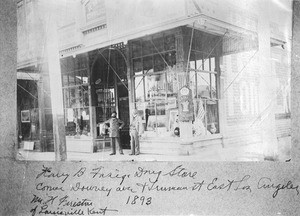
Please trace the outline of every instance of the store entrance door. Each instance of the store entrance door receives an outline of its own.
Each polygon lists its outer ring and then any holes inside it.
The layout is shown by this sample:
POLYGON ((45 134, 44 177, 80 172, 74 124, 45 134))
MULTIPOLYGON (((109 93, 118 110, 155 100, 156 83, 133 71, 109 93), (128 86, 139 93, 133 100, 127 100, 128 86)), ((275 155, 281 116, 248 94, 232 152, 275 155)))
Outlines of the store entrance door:
POLYGON ((117 87, 118 95, 118 99, 117 97, 118 103, 118 108, 119 118, 125 122, 125 126, 124 127, 120 132, 120 137, 123 148, 129 149, 130 147, 130 138, 129 131, 130 117, 129 104, 128 91, 124 86, 119 83, 117 87))
MULTIPOLYGON (((120 138, 123 148, 130 148, 129 123, 129 104, 128 93, 127 70, 127 66, 123 55, 120 50, 110 49, 105 49, 100 51, 92 69, 92 91, 93 93, 92 100, 95 107, 96 123, 99 127, 105 121, 109 119, 113 111, 116 111, 118 114, 118 118, 125 122, 125 126, 120 132, 120 138)), ((101 131, 100 127, 97 131, 97 137, 101 136, 101 131)))

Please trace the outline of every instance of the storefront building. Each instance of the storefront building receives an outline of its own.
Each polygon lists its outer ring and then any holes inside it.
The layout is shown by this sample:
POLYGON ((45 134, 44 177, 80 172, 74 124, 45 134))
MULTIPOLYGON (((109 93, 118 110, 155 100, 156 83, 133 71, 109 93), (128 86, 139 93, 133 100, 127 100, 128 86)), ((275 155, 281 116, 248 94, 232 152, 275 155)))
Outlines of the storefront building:
POLYGON ((49 81, 49 75, 48 66, 44 56, 45 52, 45 31, 43 11, 38 9, 42 7, 42 1, 35 1, 25 0, 23 1, 17 1, 18 29, 17 77, 17 120, 18 132, 17 132, 19 140, 18 147, 22 149, 26 149, 38 151, 54 151, 52 114, 49 81))
POLYGON ((159 4, 155 1, 137 2, 93 0, 72 1, 60 12, 62 18, 58 25, 59 45, 66 137, 68 151, 93 152, 101 150, 109 141, 103 134, 103 122, 108 119, 113 111, 117 111, 118 115, 126 124, 121 133, 121 140, 125 148, 130 148, 129 132, 130 114, 135 107, 143 119, 144 131, 141 146, 146 148, 150 146, 174 144, 179 146, 183 143, 190 142, 196 149, 204 146, 215 145, 225 146, 246 144, 259 145, 262 151, 272 148, 277 149, 277 140, 279 136, 289 136, 289 61, 289 32, 282 33, 278 23, 285 21, 276 16, 273 21, 267 14, 261 19, 262 8, 254 2, 249 9, 247 4, 238 4, 234 1, 223 2, 222 8, 213 1, 167 1, 159 4))

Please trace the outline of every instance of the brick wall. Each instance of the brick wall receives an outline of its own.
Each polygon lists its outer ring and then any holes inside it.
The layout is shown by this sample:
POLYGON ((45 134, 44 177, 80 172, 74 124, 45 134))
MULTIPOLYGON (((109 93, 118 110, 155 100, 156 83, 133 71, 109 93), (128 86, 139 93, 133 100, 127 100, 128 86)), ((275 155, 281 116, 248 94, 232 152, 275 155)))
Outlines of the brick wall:
MULTIPOLYGON (((223 130, 224 140, 225 145, 246 144, 260 143, 261 137, 260 133, 263 129, 260 123, 268 113, 259 110, 259 87, 260 81, 259 66, 257 63, 259 60, 255 50, 250 50, 229 54, 223 56, 221 60, 221 76, 224 81, 223 91, 221 94, 224 100, 225 110, 223 130)), ((271 55, 272 74, 276 74, 276 91, 274 94, 274 100, 275 102, 274 111, 279 117, 277 117, 275 122, 276 126, 276 133, 277 137, 283 137, 290 136, 290 131, 291 127, 290 122, 290 71, 289 52, 280 46, 271 48, 271 55)))
POLYGON ((257 54, 256 50, 252 50, 248 51, 244 51, 223 56, 221 62, 222 77, 224 80, 224 85, 222 94, 225 104, 224 127, 224 144, 230 145, 241 144, 253 144, 261 141, 259 119, 260 121, 259 110, 259 68, 257 63, 258 59, 256 55, 257 54))

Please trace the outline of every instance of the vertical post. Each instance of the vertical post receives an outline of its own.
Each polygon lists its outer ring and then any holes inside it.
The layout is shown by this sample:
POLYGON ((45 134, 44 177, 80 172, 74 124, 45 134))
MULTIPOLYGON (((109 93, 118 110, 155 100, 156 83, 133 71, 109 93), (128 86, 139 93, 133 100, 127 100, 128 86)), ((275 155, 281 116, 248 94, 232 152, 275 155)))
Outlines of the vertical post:
MULTIPOLYGON (((132 111, 135 107, 135 90, 134 81, 132 79, 133 77, 131 73, 131 66, 130 51, 129 42, 128 45, 126 47, 126 56, 125 54, 127 61, 127 71, 128 89, 128 93, 130 116, 132 111)), ((131 117, 130 120, 131 122, 131 117)))
MULTIPOLYGON (((184 86, 189 86, 189 77, 187 69, 189 64, 189 53, 191 38, 192 32, 186 29, 182 28, 181 28, 179 32, 176 32, 175 36, 176 44, 176 49, 177 57, 176 61, 177 73, 179 72, 183 77, 179 81, 179 86, 180 86, 178 90, 182 88, 184 86)), ((193 134, 192 129, 193 125, 191 120, 187 121, 180 121, 179 119, 180 137, 183 139, 192 138, 193 134)))
POLYGON ((38 95, 39 113, 39 137, 41 145, 41 148, 43 152, 47 151, 46 140, 46 130, 45 119, 45 115, 44 96, 44 81, 43 71, 42 69, 40 76, 40 78, 37 83, 38 91, 38 95))
MULTIPOLYGON (((0 97, 1 104, 0 111, 0 129, 0 144, 1 146, 0 157, 4 159, 7 158, 14 158, 16 154, 18 146, 17 143, 17 123, 17 102, 16 98, 17 94, 17 74, 16 70, 17 60, 17 9, 15 1, 5 0, 1 0, 0 3, 0 30, 0 42, 1 46, 0 53, 1 57, 0 64, 0 74, 2 78, 0 80, 0 92, 2 93, 0 97)), ((12 214, 18 214, 16 213, 9 212, 12 214)))
MULTIPOLYGON (((224 101, 225 95, 222 94, 223 91, 224 93, 224 84, 225 86, 224 79, 224 75, 221 70, 220 66, 221 62, 221 58, 224 58, 220 56, 221 54, 218 48, 218 52, 215 64, 216 64, 217 78, 217 89, 218 107, 218 117, 219 133, 220 133, 226 136, 226 112, 227 114, 226 107, 224 101)), ((223 138, 222 141, 223 143, 223 138)))
POLYGON ((300 111, 299 109, 300 105, 300 67, 300 55, 299 57, 300 49, 300 36, 299 38, 300 32, 300 0, 294 0, 293 5, 293 23, 292 30, 293 28, 292 37, 292 60, 291 83, 291 126, 292 144, 292 148, 291 155, 294 162, 300 162, 300 156, 299 158, 300 152, 300 111))
POLYGON ((59 56, 58 47, 58 42, 56 20, 56 15, 51 14, 48 20, 47 25, 47 41, 46 45, 47 51, 47 57, 48 63, 50 84, 51 100, 53 119, 53 127, 54 143, 55 155, 56 161, 64 161, 67 159, 66 148, 66 142, 64 122, 63 100, 62 93, 62 88, 61 73, 59 56))
MULTIPOLYGON (((92 94, 94 94, 95 89, 93 88, 92 87, 94 81, 92 78, 92 70, 90 67, 90 62, 89 55, 87 52, 84 56, 86 63, 86 67, 88 72, 89 78, 88 88, 89 98, 89 109, 90 129, 90 133, 93 140, 97 138, 97 132, 96 115, 96 111, 95 107, 93 103, 93 99, 92 94)), ((94 141, 93 142, 95 145, 94 141)))
POLYGON ((89 104, 90 120, 90 125, 91 129, 90 127, 91 137, 94 139, 98 138, 97 137, 97 130, 96 113, 96 108, 93 104, 92 99, 93 101, 92 96, 92 94, 94 94, 93 90, 95 89, 91 87, 91 82, 89 85, 89 104))
POLYGON ((114 76, 114 95, 115 99, 114 97, 115 101, 115 111, 117 112, 117 116, 119 119, 119 103, 118 99, 119 97, 117 87, 118 89, 118 87, 117 83, 118 79, 116 75, 117 74, 112 75, 114 76))
POLYGON ((259 49, 258 56, 259 54, 260 76, 260 86, 259 88, 261 93, 259 102, 260 106, 260 113, 264 113, 261 124, 262 150, 263 155, 266 160, 274 160, 278 155, 278 146, 276 134, 275 117, 275 108, 274 99, 276 95, 276 91, 275 80, 271 80, 276 76, 272 74, 271 66, 270 33, 270 24, 269 20, 270 14, 270 2, 265 0, 258 3, 258 37, 259 49))

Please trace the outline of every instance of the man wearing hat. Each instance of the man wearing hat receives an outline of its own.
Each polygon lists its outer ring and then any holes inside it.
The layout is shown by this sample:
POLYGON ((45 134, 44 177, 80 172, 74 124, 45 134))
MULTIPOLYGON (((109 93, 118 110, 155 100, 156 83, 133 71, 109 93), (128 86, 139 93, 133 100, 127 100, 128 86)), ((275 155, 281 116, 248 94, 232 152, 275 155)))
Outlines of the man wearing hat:
POLYGON ((138 112, 135 108, 132 113, 132 117, 130 125, 130 129, 131 145, 131 154, 129 155, 139 155, 140 153, 140 149, 139 138, 141 135, 143 131, 142 120, 140 116, 139 117, 138 112))
POLYGON ((120 141, 120 137, 119 130, 123 128, 124 124, 125 123, 121 120, 117 118, 117 114, 115 110, 112 114, 110 119, 103 123, 109 127, 109 136, 111 137, 112 141, 112 153, 109 155, 115 155, 116 153, 116 141, 118 146, 119 149, 119 152, 122 156, 123 154, 123 150, 120 141))

